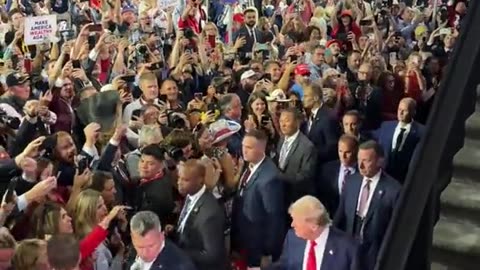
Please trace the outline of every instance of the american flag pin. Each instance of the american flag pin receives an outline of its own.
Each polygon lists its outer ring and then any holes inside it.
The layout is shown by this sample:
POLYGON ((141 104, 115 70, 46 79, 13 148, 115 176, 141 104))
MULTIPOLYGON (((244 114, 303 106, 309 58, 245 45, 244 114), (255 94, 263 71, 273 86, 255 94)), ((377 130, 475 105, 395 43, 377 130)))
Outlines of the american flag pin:
POLYGON ((334 254, 333 250, 329 250, 329 254, 332 255, 334 254))

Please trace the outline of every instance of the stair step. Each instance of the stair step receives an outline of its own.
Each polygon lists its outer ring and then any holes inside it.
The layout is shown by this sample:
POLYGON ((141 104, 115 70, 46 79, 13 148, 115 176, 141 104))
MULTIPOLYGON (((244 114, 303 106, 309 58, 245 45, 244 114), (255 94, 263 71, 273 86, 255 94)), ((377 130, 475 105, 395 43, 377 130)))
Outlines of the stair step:
POLYGON ((480 142, 469 138, 465 138, 464 146, 455 156, 453 161, 454 167, 455 172, 463 170, 467 170, 469 175, 473 172, 478 172, 478 175, 480 175, 480 142))
POLYGON ((444 191, 441 196, 441 201, 446 204, 461 208, 464 208, 472 210, 476 210, 480 212, 480 182, 467 182, 461 179, 454 178, 450 184, 444 191))
POLYGON ((442 213, 452 217, 461 219, 461 218, 470 220, 480 226, 480 182, 475 182, 470 179, 458 178, 454 176, 451 182, 443 192, 441 196, 442 209, 442 213))
POLYGON ((440 249, 462 254, 466 254, 480 258, 480 227, 479 225, 464 219, 456 219, 449 216, 444 216, 442 215, 434 230, 433 246, 440 249))

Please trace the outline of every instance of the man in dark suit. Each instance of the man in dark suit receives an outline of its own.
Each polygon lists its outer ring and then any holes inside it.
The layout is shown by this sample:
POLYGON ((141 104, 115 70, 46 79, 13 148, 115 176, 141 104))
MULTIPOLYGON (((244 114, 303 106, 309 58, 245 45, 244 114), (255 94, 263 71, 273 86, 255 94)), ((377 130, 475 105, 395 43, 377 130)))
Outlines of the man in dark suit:
POLYGON ((355 101, 355 107, 364 117, 363 127, 367 130, 372 130, 376 129, 380 126, 382 119, 381 111, 382 103, 382 99, 381 90, 372 84, 373 78, 373 70, 372 66, 368 63, 363 63, 360 67, 357 73, 358 83, 354 84, 353 92, 355 101))
POLYGON ((293 229, 288 232, 284 242, 282 255, 278 261, 271 266, 268 270, 358 270, 358 257, 359 245, 354 239, 343 232, 330 226, 330 220, 329 215, 325 208, 319 200, 312 196, 307 195, 301 198, 289 207, 289 212, 293 220, 292 225, 293 229))
POLYGON ((356 173, 358 143, 355 137, 345 134, 340 137, 338 144, 338 152, 339 160, 331 161, 323 165, 320 172, 319 180, 317 183, 317 190, 320 199, 324 204, 329 212, 334 215, 338 206, 343 189, 348 176, 356 173))
POLYGON ((205 168, 198 160, 188 160, 179 167, 178 186, 179 193, 185 197, 185 202, 179 218, 177 229, 178 237, 178 244, 193 261, 198 270, 209 270, 213 269, 226 270, 226 253, 224 237, 225 223, 225 218, 224 211, 213 195, 206 188, 204 184, 205 176, 205 168))
POLYGON ((263 38, 261 31, 256 28, 257 18, 257 12, 254 7, 249 7, 243 11, 245 21, 244 25, 238 31, 234 33, 233 39, 235 44, 238 39, 242 39, 242 47, 238 48, 237 52, 241 58, 247 58, 252 59, 253 53, 254 45, 262 42, 263 38))
POLYGON ((143 270, 159 269, 180 270, 196 270, 195 266, 187 255, 173 243, 165 239, 158 216, 154 212, 148 211, 140 211, 133 216, 130 222, 130 226, 132 242, 136 252, 134 261, 129 263, 126 269, 143 270))
POLYGON ((340 128, 334 112, 323 106, 323 99, 322 87, 318 84, 313 84, 304 88, 304 96, 303 103, 305 108, 311 111, 309 119, 307 124, 307 128, 305 133, 310 140, 316 147, 319 153, 319 157, 318 161, 320 165, 326 161, 335 160, 337 156, 337 144, 340 133, 340 128))
POLYGON ((244 159, 248 164, 242 174, 240 180, 239 187, 233 201, 231 234, 233 250, 241 255, 244 261, 238 260, 247 265, 249 269, 260 269, 260 266, 264 267, 280 255, 282 242, 284 237, 285 227, 286 213, 283 201, 284 197, 284 183, 278 180, 279 170, 271 159, 266 157, 265 153, 267 142, 267 137, 261 130, 252 130, 244 136, 242 144, 242 150, 244 159))
POLYGON ((314 188, 314 176, 316 167, 317 153, 313 143, 303 134, 299 130, 303 116, 295 109, 287 109, 282 111, 279 120, 280 130, 283 136, 279 141, 277 145, 277 150, 276 161, 281 172, 279 178, 286 183, 285 191, 287 208, 292 203, 303 196, 309 194, 313 194, 314 188))
POLYGON ((360 145, 358 155, 359 173, 349 176, 345 182, 339 205, 334 220, 334 226, 344 231, 360 240, 361 244, 361 259, 362 269, 374 269, 377 256, 397 201, 401 188, 400 184, 394 179, 382 171, 383 150, 377 142, 373 141, 368 141, 360 145))
POLYGON ((371 139, 371 135, 367 132, 362 130, 362 123, 361 116, 359 112, 355 110, 350 110, 345 113, 342 118, 342 126, 344 134, 347 134, 352 136, 355 137, 360 144, 367 141, 371 139))
POLYGON ((420 140, 423 136, 424 130, 424 126, 413 120, 416 108, 416 103, 414 99, 410 98, 405 98, 400 101, 397 112, 397 117, 398 121, 387 121, 383 123, 379 129, 375 131, 374 135, 383 148, 383 150, 386 155, 386 172, 389 174, 401 183, 403 183, 408 171, 410 162, 420 140))

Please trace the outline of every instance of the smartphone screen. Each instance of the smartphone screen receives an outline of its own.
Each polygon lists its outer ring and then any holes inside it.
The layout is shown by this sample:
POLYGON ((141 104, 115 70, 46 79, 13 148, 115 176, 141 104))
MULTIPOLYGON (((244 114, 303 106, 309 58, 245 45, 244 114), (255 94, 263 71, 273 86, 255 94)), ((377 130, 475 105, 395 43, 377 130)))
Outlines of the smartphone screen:
POLYGON ((79 60, 72 60, 72 67, 76 69, 79 68, 81 68, 81 65, 79 60))

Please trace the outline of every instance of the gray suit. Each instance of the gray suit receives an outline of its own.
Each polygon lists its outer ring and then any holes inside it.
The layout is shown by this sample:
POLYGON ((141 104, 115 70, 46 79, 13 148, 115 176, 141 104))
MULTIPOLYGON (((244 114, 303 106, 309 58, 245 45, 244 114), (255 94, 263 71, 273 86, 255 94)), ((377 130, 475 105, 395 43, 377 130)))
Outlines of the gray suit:
POLYGON ((285 159, 283 168, 280 168, 279 160, 282 147, 284 143, 284 136, 278 141, 277 150, 276 162, 279 166, 281 173, 279 178, 286 183, 285 201, 287 206, 298 199, 308 194, 314 194, 315 187, 314 180, 318 154, 314 145, 304 134, 300 132, 295 140, 291 144, 290 149, 285 159))

